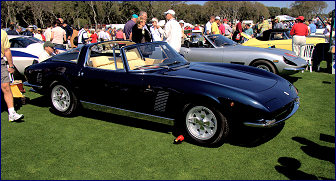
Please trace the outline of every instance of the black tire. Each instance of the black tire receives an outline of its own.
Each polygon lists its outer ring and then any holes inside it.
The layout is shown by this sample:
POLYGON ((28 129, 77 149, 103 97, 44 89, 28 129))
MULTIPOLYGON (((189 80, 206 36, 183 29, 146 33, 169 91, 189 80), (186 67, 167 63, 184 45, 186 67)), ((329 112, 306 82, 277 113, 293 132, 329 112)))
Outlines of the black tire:
POLYGON ((219 111, 213 107, 203 104, 194 104, 196 105, 191 105, 187 107, 183 113, 183 116, 181 120, 184 134, 187 140, 194 142, 199 145, 204 146, 212 147, 217 146, 225 141, 229 134, 230 130, 227 118, 219 111), (195 122, 197 115, 196 117, 195 113, 201 113, 202 120, 197 120, 198 123, 195 122), (211 118, 210 120, 205 118, 206 117, 211 118), (195 118, 194 120, 191 118, 195 118), (202 114, 203 111, 203 116, 202 114))
POLYGON ((252 66, 266 71, 271 72, 276 74, 277 73, 275 67, 269 62, 265 60, 259 60, 255 61, 252 65, 252 66))
POLYGON ((50 93, 50 102, 52 110, 57 114, 64 116, 69 116, 74 114, 77 109, 78 105, 78 100, 76 96, 72 90, 66 85, 62 83, 58 82, 56 82, 51 86, 50 93))

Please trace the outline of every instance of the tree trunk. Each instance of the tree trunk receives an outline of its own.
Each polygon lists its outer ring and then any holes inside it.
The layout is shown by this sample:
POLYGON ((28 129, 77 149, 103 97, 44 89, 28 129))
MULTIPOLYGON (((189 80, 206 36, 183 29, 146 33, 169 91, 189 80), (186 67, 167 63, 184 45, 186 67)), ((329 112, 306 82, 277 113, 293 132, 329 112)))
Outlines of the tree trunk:
POLYGON ((97 23, 98 25, 96 18, 97 20, 96 10, 95 12, 93 1, 90 1, 90 5, 94 14, 94 17, 95 27, 97 27, 97 23))

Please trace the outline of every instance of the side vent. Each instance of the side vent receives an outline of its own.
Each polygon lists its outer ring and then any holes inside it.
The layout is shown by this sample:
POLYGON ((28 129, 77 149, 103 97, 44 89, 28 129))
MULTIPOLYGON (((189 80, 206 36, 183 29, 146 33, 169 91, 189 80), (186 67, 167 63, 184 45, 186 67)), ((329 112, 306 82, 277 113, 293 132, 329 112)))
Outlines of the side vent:
POLYGON ((161 91, 160 90, 157 94, 156 101, 155 99, 154 111, 159 112, 164 112, 166 111, 166 107, 169 95, 169 92, 161 91))

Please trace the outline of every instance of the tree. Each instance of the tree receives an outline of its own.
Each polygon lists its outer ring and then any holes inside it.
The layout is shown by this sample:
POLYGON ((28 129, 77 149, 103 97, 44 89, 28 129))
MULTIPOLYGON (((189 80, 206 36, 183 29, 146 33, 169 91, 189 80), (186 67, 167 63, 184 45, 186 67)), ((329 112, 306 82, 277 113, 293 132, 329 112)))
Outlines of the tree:
POLYGON ((283 7, 285 8, 281 8, 281 15, 290 15, 291 13, 290 14, 290 9, 288 8, 283 7))
POLYGON ((282 10, 278 7, 267 7, 269 11, 270 17, 274 17, 282 14, 281 11, 282 10))
POLYGON ((295 1, 290 5, 292 14, 292 16, 296 17, 299 16, 304 16, 304 17, 309 19, 312 18, 317 15, 323 13, 323 11, 327 6, 326 2, 322 1, 295 1))

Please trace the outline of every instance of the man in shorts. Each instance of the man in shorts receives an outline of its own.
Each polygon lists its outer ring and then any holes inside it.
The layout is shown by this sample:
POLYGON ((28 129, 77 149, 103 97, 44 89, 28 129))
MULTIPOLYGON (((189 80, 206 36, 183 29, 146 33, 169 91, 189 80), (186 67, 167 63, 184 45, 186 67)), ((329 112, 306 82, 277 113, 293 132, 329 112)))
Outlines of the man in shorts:
POLYGON ((4 98, 8 108, 9 120, 11 122, 19 120, 25 117, 21 114, 16 113, 14 109, 14 104, 13 95, 11 91, 10 84, 9 73, 14 73, 14 66, 10 49, 10 45, 7 34, 4 30, 1 30, 1 89, 4 96, 4 98), (7 68, 6 62, 4 58, 5 57, 6 57, 9 68, 7 68))

